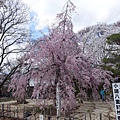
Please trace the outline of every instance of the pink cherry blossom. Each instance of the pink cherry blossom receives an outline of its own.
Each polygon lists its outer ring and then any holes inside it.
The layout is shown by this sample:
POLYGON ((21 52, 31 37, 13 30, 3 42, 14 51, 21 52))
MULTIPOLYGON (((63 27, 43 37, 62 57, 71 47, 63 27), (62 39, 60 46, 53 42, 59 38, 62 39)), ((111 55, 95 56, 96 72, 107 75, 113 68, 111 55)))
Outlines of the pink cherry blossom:
POLYGON ((78 39, 76 34, 73 31, 73 25, 71 21, 71 14, 73 11, 75 7, 72 2, 68 1, 66 6, 65 11, 57 15, 57 23, 49 29, 49 34, 42 37, 33 45, 31 50, 30 51, 24 58, 26 62, 30 65, 28 70, 29 71, 25 73, 15 74, 12 79, 9 88, 13 90, 13 95, 17 98, 23 98, 25 94, 29 79, 31 79, 35 84, 34 86, 33 97, 37 97, 36 96, 38 90, 40 94, 40 100, 37 101, 41 108, 43 105, 43 99, 46 102, 51 99, 52 99, 54 104, 55 104, 56 96, 56 87, 59 82, 60 92, 61 102, 62 102, 61 106, 65 111, 75 109, 76 107, 76 98, 75 94, 76 90, 75 84, 77 84, 77 86, 81 94, 86 97, 86 91, 90 89, 92 89, 92 93, 91 93, 94 99, 97 99, 99 96, 98 90, 98 86, 102 84, 103 82, 106 86, 110 86, 109 80, 111 77, 108 72, 105 71, 99 68, 95 67, 92 66, 93 61, 87 58, 81 51, 81 46, 77 44, 78 39))

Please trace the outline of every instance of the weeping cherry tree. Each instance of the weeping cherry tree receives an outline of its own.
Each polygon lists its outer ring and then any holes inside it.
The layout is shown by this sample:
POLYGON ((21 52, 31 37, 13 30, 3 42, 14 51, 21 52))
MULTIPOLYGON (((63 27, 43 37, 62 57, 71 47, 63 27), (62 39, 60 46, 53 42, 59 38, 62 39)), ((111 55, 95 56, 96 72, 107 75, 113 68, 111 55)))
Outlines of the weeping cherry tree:
POLYGON ((97 99, 99 96, 98 90, 98 86, 103 82, 105 86, 109 86, 109 82, 110 76, 107 72, 99 68, 94 68, 96 67, 92 66, 92 61, 88 60, 86 56, 84 56, 77 42, 78 39, 76 35, 73 31, 73 27, 72 20, 71 16, 75 9, 75 7, 73 3, 69 0, 66 4, 65 10, 59 14, 57 14, 56 21, 54 25, 50 28, 48 34, 43 37, 40 38, 32 47, 31 51, 24 57, 24 61, 28 64, 30 64, 30 67, 28 68, 28 72, 24 73, 24 72, 19 75, 15 74, 9 86, 9 91, 10 89, 14 90, 13 95, 20 99, 24 97, 26 88, 28 84, 28 77, 30 77, 31 81, 35 83, 34 88, 33 95, 31 96, 36 97, 36 96, 39 91, 40 96, 40 100, 37 101, 41 108, 43 104, 43 100, 48 101, 51 99, 53 100, 53 104, 56 105, 55 103, 56 99, 56 86, 59 85, 60 91, 60 95, 62 103, 61 104, 61 110, 70 111, 68 110, 76 109, 77 104, 76 103, 76 98, 75 94, 76 90, 76 85, 82 95, 86 97, 86 91, 90 89, 92 90, 92 95, 94 99, 97 99))

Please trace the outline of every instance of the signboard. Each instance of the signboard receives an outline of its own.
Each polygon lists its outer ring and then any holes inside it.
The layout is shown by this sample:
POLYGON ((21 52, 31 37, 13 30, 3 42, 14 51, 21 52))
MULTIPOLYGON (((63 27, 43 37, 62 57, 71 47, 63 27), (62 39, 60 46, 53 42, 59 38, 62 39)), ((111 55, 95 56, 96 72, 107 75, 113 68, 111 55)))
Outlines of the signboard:
POLYGON ((116 120, 120 120, 120 83, 112 83, 113 93, 114 101, 116 114, 116 120))
POLYGON ((43 120, 43 115, 39 115, 39 120, 43 120))

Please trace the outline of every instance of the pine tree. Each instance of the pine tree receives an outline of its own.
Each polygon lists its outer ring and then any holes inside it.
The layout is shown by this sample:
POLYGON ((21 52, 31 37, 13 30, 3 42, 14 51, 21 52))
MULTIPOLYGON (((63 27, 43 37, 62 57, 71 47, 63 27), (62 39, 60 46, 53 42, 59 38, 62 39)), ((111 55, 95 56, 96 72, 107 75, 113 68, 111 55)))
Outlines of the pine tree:
POLYGON ((108 49, 105 50, 109 52, 108 53, 107 58, 106 56, 103 60, 103 64, 104 62, 103 68, 112 72, 114 76, 115 77, 119 77, 120 75, 120 34, 113 34, 108 37, 107 38, 107 42, 109 46, 108 49))

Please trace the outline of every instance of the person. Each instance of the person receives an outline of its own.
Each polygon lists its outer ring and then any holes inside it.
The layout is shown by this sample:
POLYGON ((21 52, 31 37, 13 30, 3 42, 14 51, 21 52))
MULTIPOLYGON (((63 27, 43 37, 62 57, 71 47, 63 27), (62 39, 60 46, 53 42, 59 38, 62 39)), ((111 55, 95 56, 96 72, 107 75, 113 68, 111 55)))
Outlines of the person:
POLYGON ((105 90, 103 89, 101 89, 100 94, 102 102, 103 101, 105 100, 105 90))

